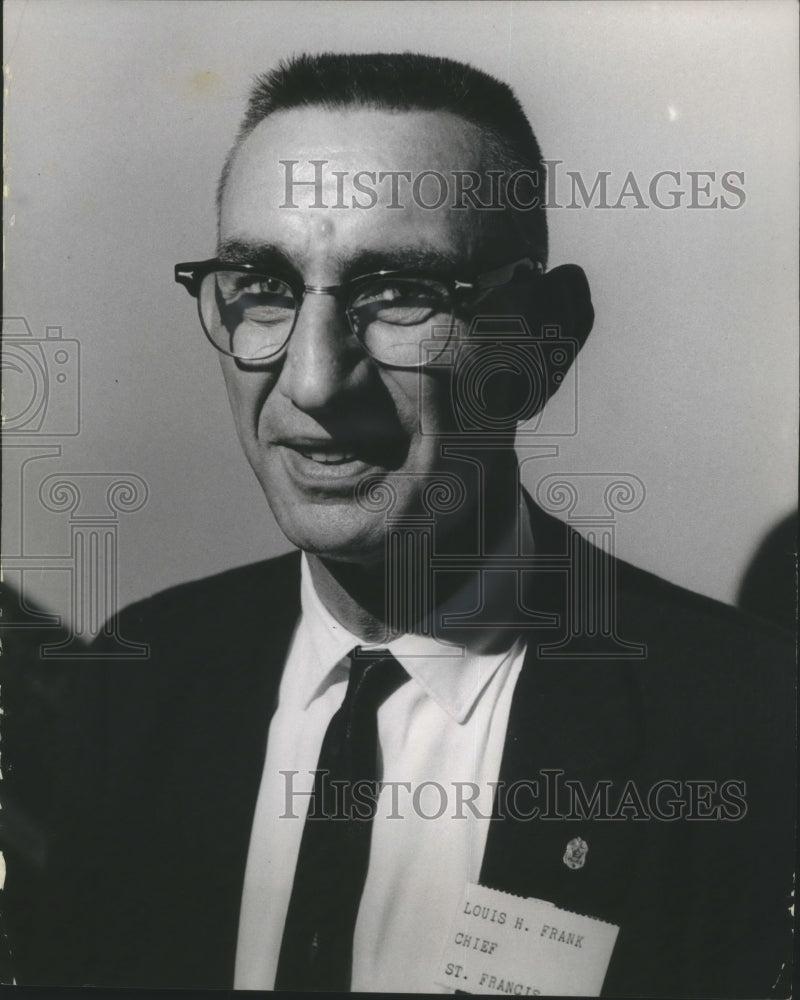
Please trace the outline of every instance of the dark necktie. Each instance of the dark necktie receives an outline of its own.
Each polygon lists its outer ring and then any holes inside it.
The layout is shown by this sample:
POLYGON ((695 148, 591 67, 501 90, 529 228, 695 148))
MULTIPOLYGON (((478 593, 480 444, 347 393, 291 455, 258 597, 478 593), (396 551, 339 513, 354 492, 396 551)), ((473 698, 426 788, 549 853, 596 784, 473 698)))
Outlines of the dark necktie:
POLYGON ((387 650, 365 653, 359 646, 350 654, 351 666, 347 689, 341 706, 331 719, 322 744, 309 811, 305 823, 284 931, 275 984, 275 990, 323 990, 348 991, 350 986, 354 929, 368 866, 372 824, 381 777, 378 766, 377 709, 409 676, 387 650))

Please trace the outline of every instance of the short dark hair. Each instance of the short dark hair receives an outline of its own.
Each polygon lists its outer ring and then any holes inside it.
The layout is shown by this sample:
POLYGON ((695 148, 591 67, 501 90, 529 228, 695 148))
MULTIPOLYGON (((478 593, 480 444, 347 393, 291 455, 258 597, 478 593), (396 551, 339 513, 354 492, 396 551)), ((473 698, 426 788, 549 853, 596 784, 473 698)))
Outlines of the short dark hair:
POLYGON ((537 208, 525 211, 524 234, 543 263, 547 252, 547 227, 544 206, 545 173, 540 148, 525 113, 510 86, 487 73, 462 62, 442 57, 407 52, 399 53, 345 54, 334 53, 302 54, 283 61, 276 68, 256 77, 233 147, 226 158, 217 189, 218 208, 236 151, 257 125, 274 112, 309 106, 385 108, 395 110, 448 111, 477 126, 486 137, 488 147, 507 171, 525 170, 537 208))

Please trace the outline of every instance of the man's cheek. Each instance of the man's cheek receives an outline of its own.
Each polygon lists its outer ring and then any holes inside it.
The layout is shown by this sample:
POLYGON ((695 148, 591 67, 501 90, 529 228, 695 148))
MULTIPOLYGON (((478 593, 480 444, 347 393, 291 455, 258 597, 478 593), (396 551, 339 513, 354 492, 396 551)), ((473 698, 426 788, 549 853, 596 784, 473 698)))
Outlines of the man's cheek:
POLYGON ((399 421, 410 438, 425 437, 439 433, 445 427, 444 418, 448 410, 448 380, 423 370, 393 373, 394 379, 390 386, 390 390, 399 421))
POLYGON ((262 372, 243 372, 238 370, 233 359, 223 358, 223 374, 234 419, 243 438, 254 433, 274 383, 274 377, 262 372))

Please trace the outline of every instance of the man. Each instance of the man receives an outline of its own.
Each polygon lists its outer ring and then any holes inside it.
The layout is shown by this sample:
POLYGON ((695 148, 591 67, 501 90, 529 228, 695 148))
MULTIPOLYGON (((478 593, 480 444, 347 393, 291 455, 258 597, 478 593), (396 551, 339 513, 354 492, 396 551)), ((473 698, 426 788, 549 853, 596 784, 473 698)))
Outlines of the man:
MULTIPOLYGON (((469 885, 481 885, 620 928, 599 966, 606 995, 763 996, 786 983, 792 818, 786 778, 791 758, 791 690, 782 635, 607 556, 548 516, 521 492, 513 429, 541 409, 590 331, 593 317, 586 279, 576 266, 548 271, 542 160, 533 132, 508 87, 450 60, 408 55, 324 56, 296 58, 258 81, 220 184, 218 258, 176 266, 176 277, 197 298, 202 328, 218 352, 241 444, 283 532, 301 552, 167 591, 124 611, 121 633, 151 645, 146 666, 91 659, 81 671, 66 718, 61 792, 53 806, 35 950, 19 981, 150 987, 536 992, 539 975, 568 993, 580 936, 560 953, 556 920, 539 934, 552 942, 544 966, 510 965, 505 976, 470 981, 444 958, 469 885)), ((482 933, 480 948, 506 947, 496 934, 482 933)))

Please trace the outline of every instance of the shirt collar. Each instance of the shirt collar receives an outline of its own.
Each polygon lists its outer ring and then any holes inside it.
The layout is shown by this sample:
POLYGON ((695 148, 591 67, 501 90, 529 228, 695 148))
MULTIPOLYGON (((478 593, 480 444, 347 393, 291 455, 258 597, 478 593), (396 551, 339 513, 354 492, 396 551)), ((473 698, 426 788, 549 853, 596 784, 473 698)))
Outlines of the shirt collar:
MULTIPOLYGON (((349 671, 348 653, 356 646, 362 646, 365 650, 387 648, 428 695, 455 721, 460 724, 466 721, 486 687, 499 669, 514 659, 524 641, 518 636, 509 648, 485 652, 442 641, 432 636, 406 634, 386 644, 369 644, 340 624, 323 604, 316 591, 307 558, 303 552, 301 563, 301 625, 309 640, 313 662, 308 663, 301 684, 301 700, 306 708, 334 683, 347 678, 349 671)), ((527 553, 533 551, 529 521, 524 515, 519 536, 521 550, 527 553)), ((502 630, 494 628, 495 635, 502 630)))
POLYGON ((310 645, 311 662, 306 665, 301 682, 301 699, 305 708, 332 684, 338 680, 347 678, 349 671, 348 653, 356 646, 362 644, 362 640, 347 629, 334 618, 321 601, 314 586, 306 554, 302 553, 301 562, 301 611, 300 628, 304 631, 310 645))

